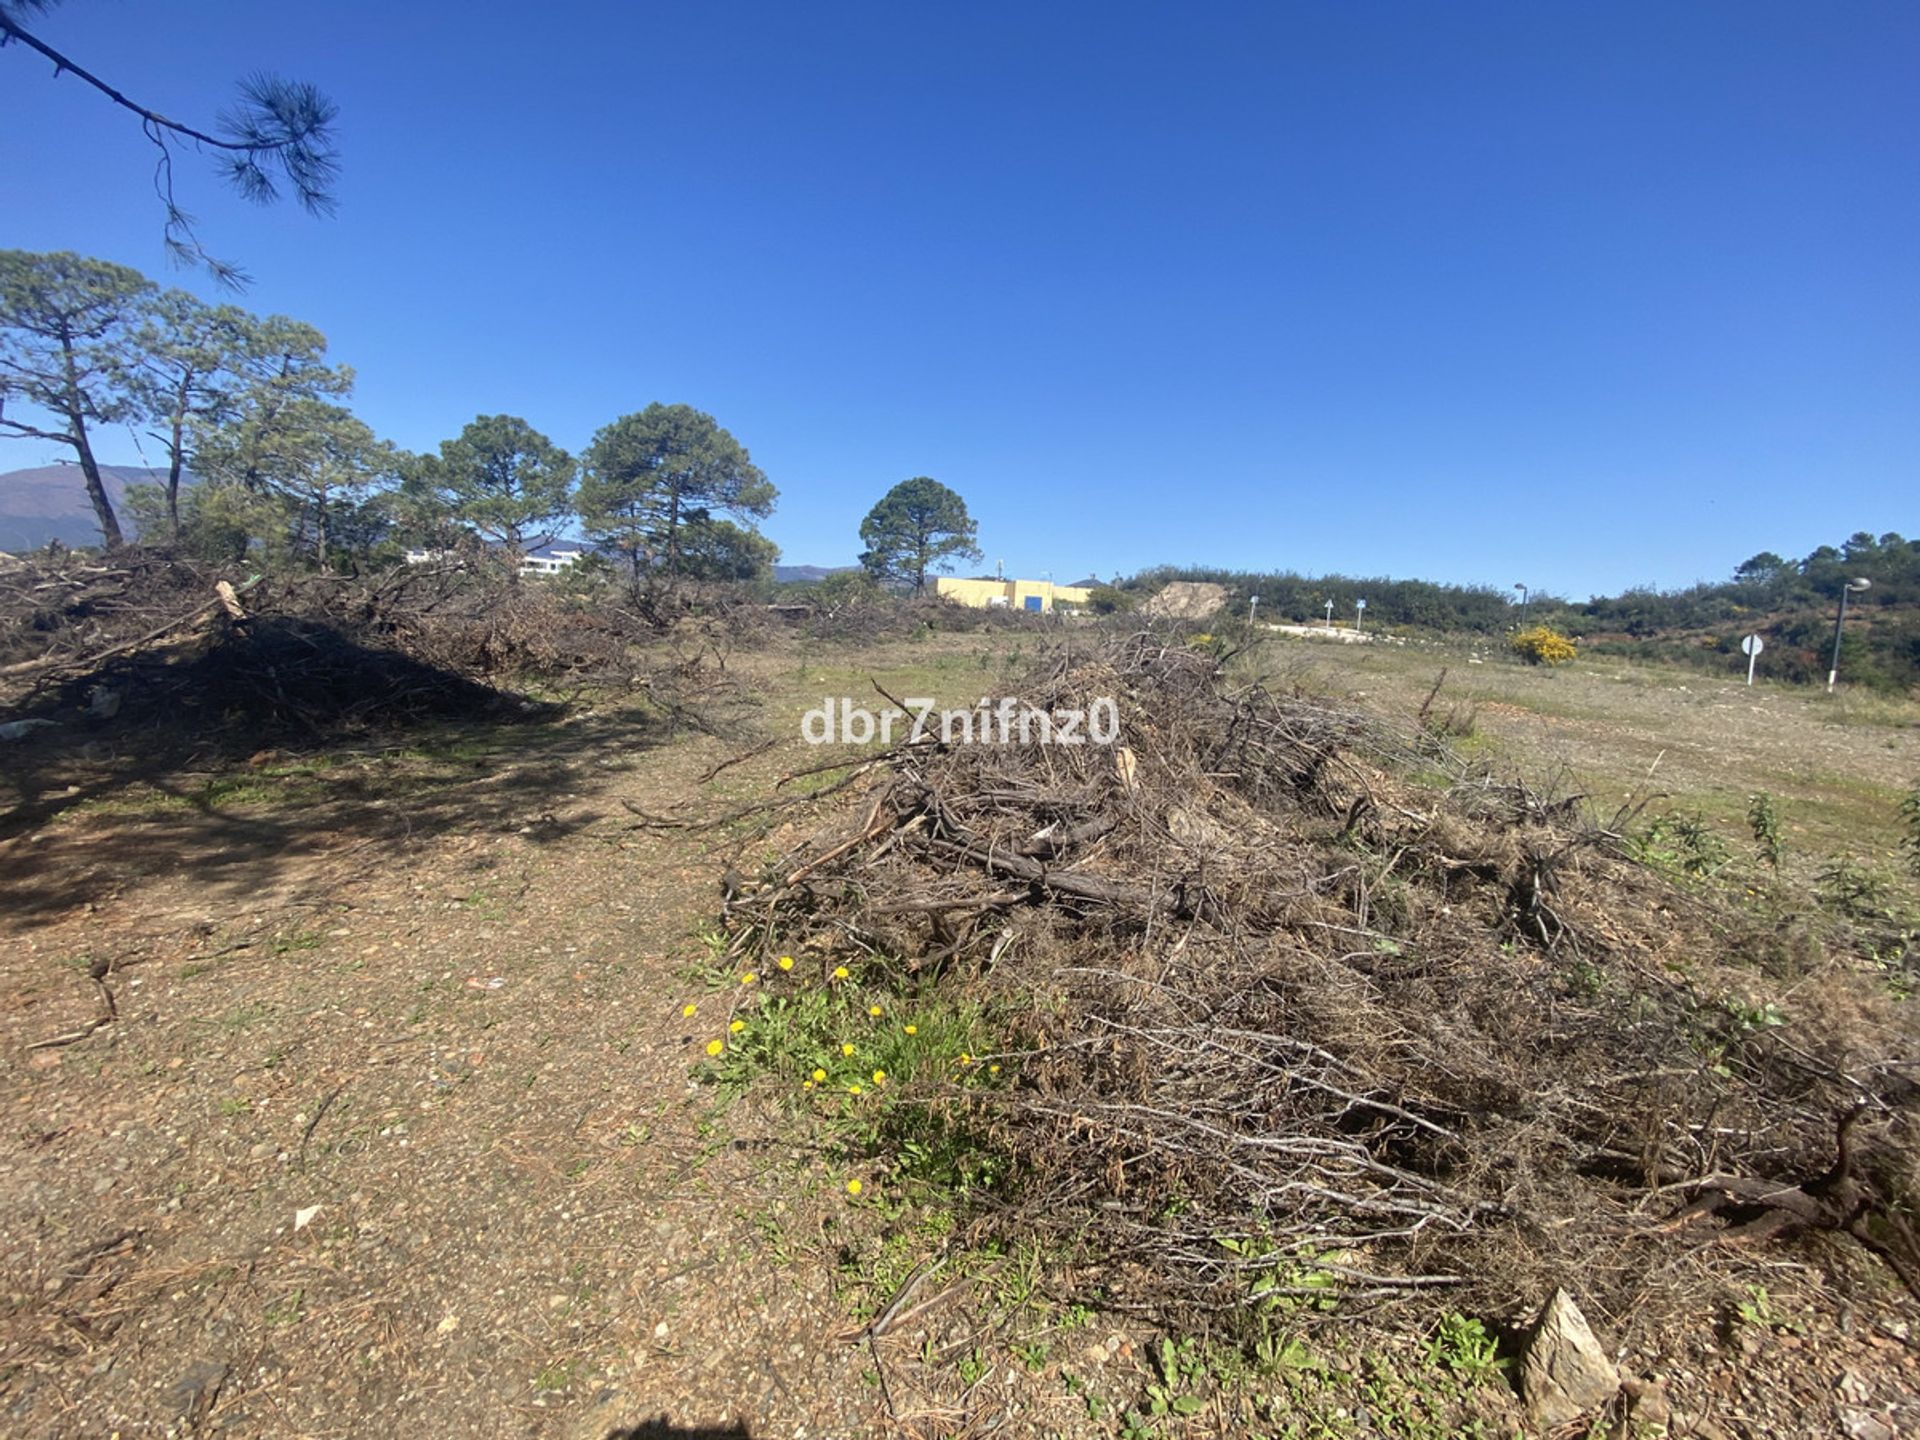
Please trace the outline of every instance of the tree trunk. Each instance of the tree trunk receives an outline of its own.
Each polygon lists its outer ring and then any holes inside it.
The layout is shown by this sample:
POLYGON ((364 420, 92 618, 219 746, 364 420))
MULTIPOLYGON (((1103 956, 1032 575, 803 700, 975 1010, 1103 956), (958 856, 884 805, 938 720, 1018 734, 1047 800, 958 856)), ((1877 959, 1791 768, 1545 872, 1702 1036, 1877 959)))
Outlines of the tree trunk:
POLYGON ((677 579, 679 554, 678 539, 678 531, 680 503, 680 487, 675 483, 670 492, 670 505, 668 531, 668 573, 671 578, 677 579))
POLYGON ((500 538, 508 562, 509 584, 517 586, 522 582, 522 566, 527 555, 526 538, 517 525, 508 524, 500 538))
POLYGON ((106 550, 121 549, 125 541, 102 480, 98 464, 91 448, 85 422, 85 408, 82 402, 71 337, 62 334, 62 347, 67 389, 67 412, 70 440, 77 453, 87 493, 94 509, 106 550))
POLYGON ((316 497, 316 539, 318 567, 324 573, 328 573, 327 487, 323 485, 318 489, 316 497))
POLYGON ((171 440, 169 452, 169 467, 166 488, 166 505, 172 540, 178 542, 181 531, 178 502, 178 495, 183 467, 183 449, 184 421, 188 400, 190 378, 183 378, 177 394, 171 422, 171 440))
POLYGON ((121 548, 125 541, 102 480, 99 468, 85 431, 83 419, 77 413, 73 417, 75 447, 78 454, 88 496, 93 506, 102 532, 104 545, 109 550, 121 548))

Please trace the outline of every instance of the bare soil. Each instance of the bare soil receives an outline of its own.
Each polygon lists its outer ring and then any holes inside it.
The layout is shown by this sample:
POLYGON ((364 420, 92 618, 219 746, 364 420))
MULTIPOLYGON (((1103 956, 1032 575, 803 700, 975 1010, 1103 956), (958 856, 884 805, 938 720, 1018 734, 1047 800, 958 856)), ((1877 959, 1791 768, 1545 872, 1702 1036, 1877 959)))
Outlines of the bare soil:
POLYGON ((857 1434, 873 1408, 818 1264, 768 1258, 754 1224, 768 1136, 737 1106, 723 1135, 689 1078, 695 1038, 683 1015, 690 930, 718 897, 699 855, 629 830, 621 799, 663 804, 725 751, 709 739, 666 744, 641 720, 617 716, 519 731, 511 751, 451 762, 367 759, 267 782, 249 805, 135 803, 63 816, 0 848, 0 901, 10 942, 0 959, 0 1067, 7 1121, 0 1135, 0 1428, 21 1435, 187 1434, 362 1435, 390 1423, 433 1434, 600 1436, 663 1418, 682 1434, 857 1434), (101 1015, 107 991, 117 1018, 73 1044, 28 1048, 81 1030, 101 1015))

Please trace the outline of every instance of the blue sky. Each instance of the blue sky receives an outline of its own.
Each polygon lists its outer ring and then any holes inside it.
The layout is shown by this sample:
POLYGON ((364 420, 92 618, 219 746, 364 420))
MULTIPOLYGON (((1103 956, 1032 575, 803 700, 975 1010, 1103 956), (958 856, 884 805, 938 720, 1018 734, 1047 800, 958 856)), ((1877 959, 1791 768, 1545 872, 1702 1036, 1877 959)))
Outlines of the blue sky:
MULTIPOLYGON (((70 0, 34 28, 161 112, 204 119, 256 68, 314 81, 340 103, 344 172, 335 219, 245 205, 189 159, 179 181, 210 248, 254 273, 244 304, 313 321, 359 374, 356 409, 399 445, 429 447, 479 412, 516 412, 576 450, 607 420, 656 400, 693 402, 734 431, 782 491, 768 530, 791 563, 847 563, 865 510, 898 479, 933 474, 969 500, 990 563, 1065 578, 1166 562, 1422 576, 1586 593, 1718 577, 1760 548, 1797 554, 1860 529, 1920 531, 1920 5, 1717 4, 740 5, 410 3, 70 0)), ((163 259, 149 148, 129 119, 22 51, 0 53, 0 246, 90 252, 205 291, 163 259)), ((0 468, 55 458, 12 442, 0 468)))

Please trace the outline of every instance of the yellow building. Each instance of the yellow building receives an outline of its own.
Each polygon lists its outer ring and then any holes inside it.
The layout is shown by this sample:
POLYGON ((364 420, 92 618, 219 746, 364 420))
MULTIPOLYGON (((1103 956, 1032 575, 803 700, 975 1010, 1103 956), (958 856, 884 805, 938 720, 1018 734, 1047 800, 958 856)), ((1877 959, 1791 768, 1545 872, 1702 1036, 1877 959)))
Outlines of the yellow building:
POLYGON ((1008 608, 1050 613, 1055 607, 1077 608, 1086 604, 1091 596, 1090 588, 1056 584, 1049 580, 1005 579, 974 579, 938 577, 937 594, 942 598, 978 608, 1008 608))

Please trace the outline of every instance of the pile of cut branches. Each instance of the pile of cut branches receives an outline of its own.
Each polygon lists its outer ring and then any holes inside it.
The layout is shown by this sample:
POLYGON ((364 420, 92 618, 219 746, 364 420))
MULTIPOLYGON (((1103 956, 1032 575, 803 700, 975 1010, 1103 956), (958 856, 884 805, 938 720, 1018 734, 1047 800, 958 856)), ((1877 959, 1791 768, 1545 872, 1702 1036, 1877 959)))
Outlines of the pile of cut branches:
POLYGON ((1748 1002, 1783 948, 1764 922, 1639 865, 1622 841, 1629 814, 1593 821, 1578 802, 1470 770, 1428 733, 1328 702, 1227 680, 1215 656, 1142 633, 1092 654, 1057 658, 1026 679, 1018 699, 1053 716, 1112 700, 1120 718, 1115 744, 945 743, 936 731, 885 753, 856 756, 834 787, 834 820, 780 855, 735 858, 725 922, 745 968, 804 952, 915 993, 962 990, 1024 997, 1002 1052, 924 1098, 1013 1161, 988 1222, 1044 1237, 1081 1262, 1109 1305, 1221 1321, 1281 1306, 1308 1320, 1330 1308, 1435 1299, 1510 1314, 1572 1278, 1616 1316, 1646 1310, 1686 1266, 1713 1268, 1724 1235, 1784 1231, 1851 1238, 1915 1286, 1915 1051, 1909 1020, 1843 955, 1816 959, 1799 982, 1792 1025, 1757 1023, 1748 1002))
POLYGON ((492 714, 516 698, 496 688, 496 678, 534 675, 561 678, 614 670, 626 653, 621 635, 567 612, 538 588, 404 566, 369 577, 317 574, 264 577, 240 569, 224 572, 155 551, 128 549, 103 558, 58 554, 38 556, 0 575, 0 702, 18 713, 71 721, 170 719, 298 734, 385 722, 492 714))

